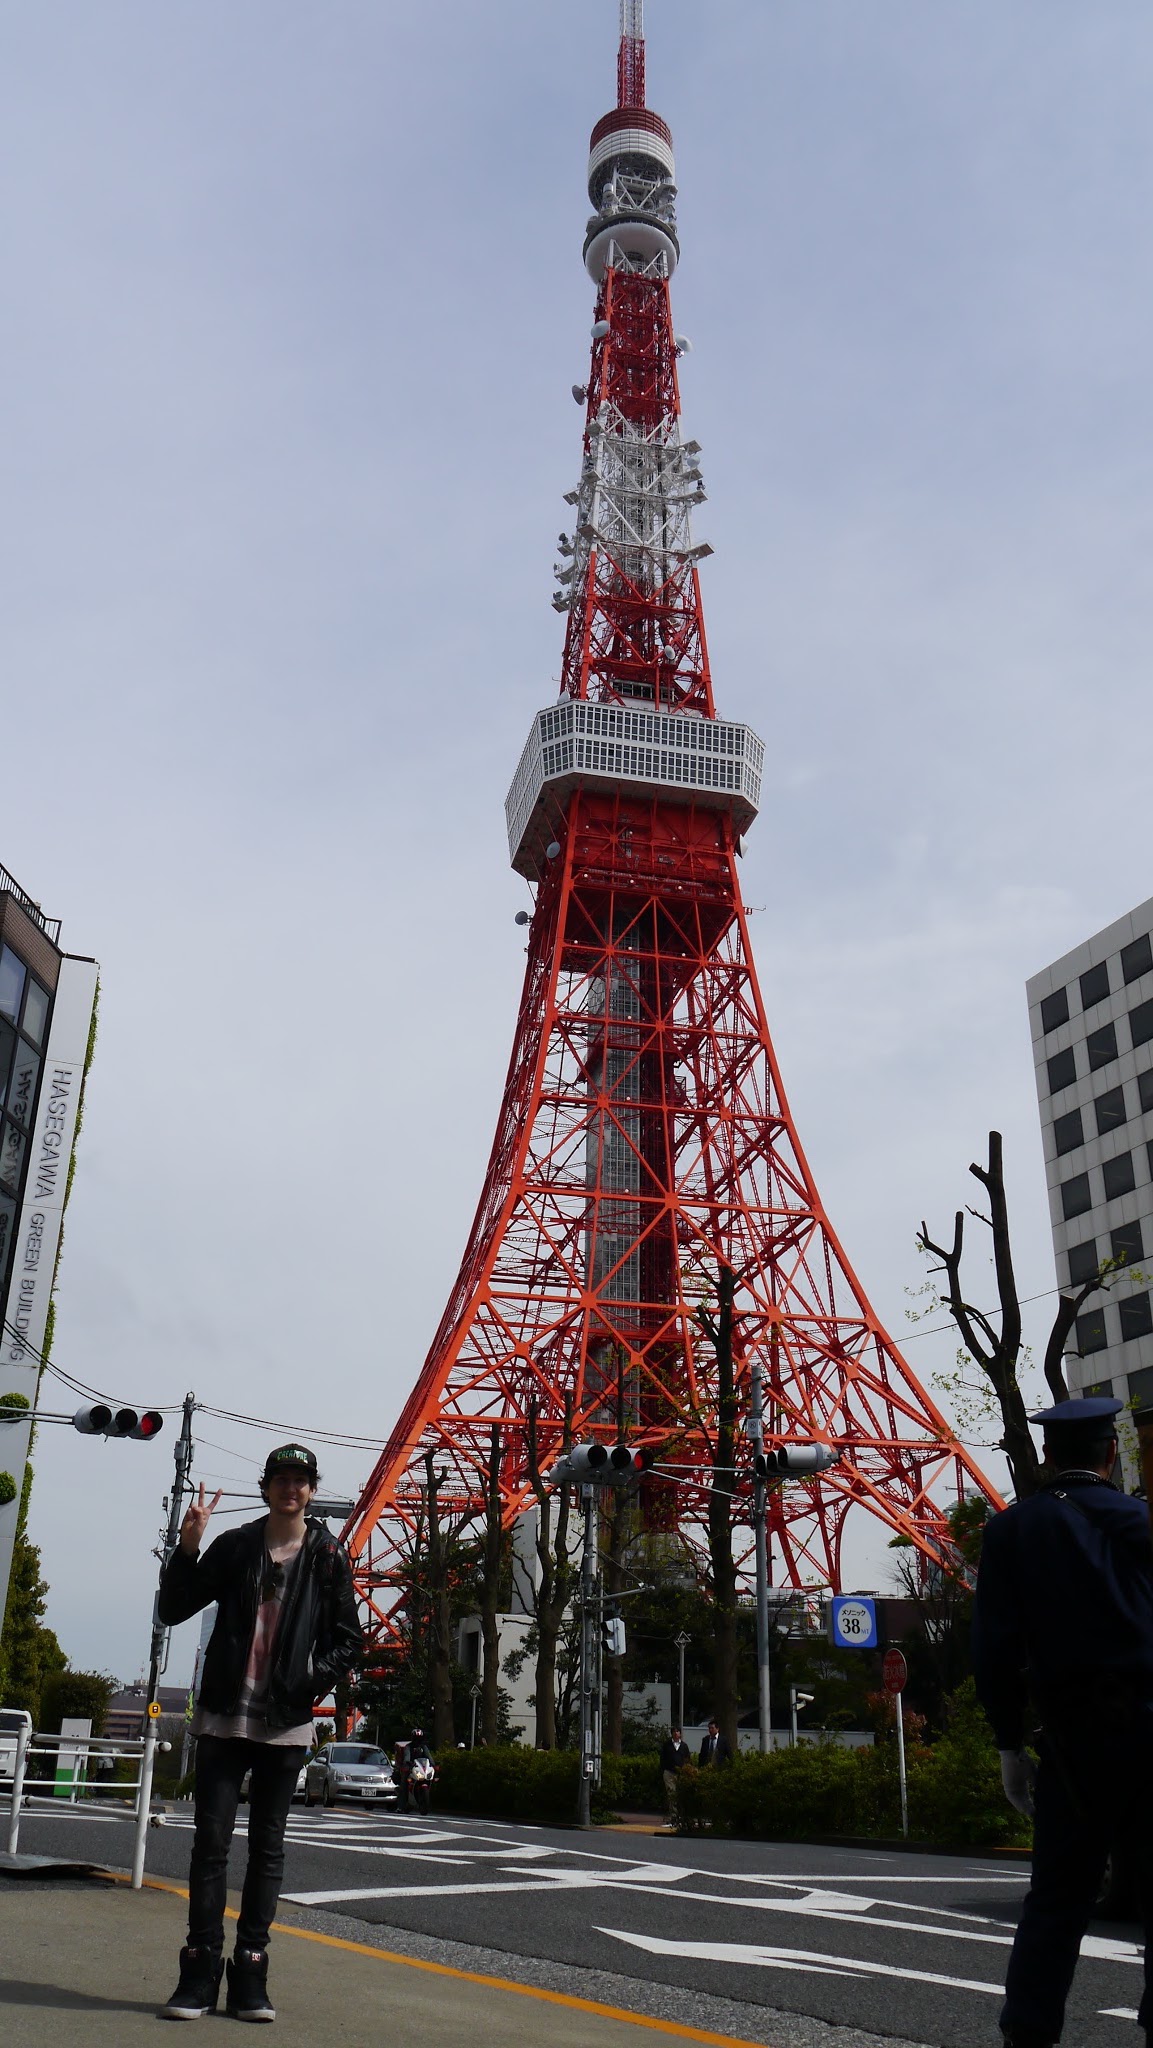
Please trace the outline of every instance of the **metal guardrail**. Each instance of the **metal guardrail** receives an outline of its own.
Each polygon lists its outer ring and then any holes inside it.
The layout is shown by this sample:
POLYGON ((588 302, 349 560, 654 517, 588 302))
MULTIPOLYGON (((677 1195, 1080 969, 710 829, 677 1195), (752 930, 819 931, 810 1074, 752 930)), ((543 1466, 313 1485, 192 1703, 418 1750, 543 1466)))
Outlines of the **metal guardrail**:
POLYGON ((9 893, 16 899, 20 907, 31 920, 37 924, 54 945, 58 945, 61 926, 61 920, 47 918, 39 906, 28 895, 5 868, 0 864, 0 894, 9 893))
POLYGON ((21 1714, 16 1737, 11 1780, 0 1770, 0 1790, 9 1785, 9 1817, 7 1853, 17 1855, 21 1815, 26 1796, 27 1762, 33 1756, 60 1757, 63 1750, 79 1765, 95 1754, 113 1762, 122 1758, 139 1758, 139 1771, 136 1779, 116 1782, 73 1779, 72 1793, 81 1788, 87 1796, 135 1791, 134 1820, 135 1824, 131 1884, 137 1890, 142 1885, 156 1751, 168 1752, 172 1745, 158 1740, 151 1721, 141 1738, 111 1738, 77 1735, 35 1734, 29 1714, 21 1714))

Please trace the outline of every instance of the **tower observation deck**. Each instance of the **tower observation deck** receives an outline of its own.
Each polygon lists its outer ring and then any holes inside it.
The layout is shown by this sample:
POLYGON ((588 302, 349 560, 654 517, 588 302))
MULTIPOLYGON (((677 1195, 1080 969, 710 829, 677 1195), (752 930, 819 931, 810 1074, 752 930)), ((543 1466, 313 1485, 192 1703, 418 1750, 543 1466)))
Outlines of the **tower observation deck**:
MULTIPOLYGON (((995 1494, 882 1328, 831 1227, 788 1109, 751 954, 735 860, 758 807, 764 747, 752 729, 717 717, 701 604, 700 565, 713 551, 692 526, 707 497, 697 441, 682 439, 678 365, 688 346, 674 328, 669 286, 680 260, 672 131, 647 105, 641 0, 623 0, 617 105, 591 131, 583 259, 595 291, 588 379, 572 388, 583 414, 579 466, 558 544, 553 604, 566 623, 560 698, 537 712, 505 802, 511 861, 536 891, 516 1033, 488 1170, 458 1276, 414 1387, 346 1531, 370 1631, 383 1642, 403 1630, 403 1563, 422 1527, 428 1454, 447 1476, 440 1509, 465 1521, 482 1513, 493 1458, 508 1522, 534 1500, 534 1475, 559 1453, 566 1428, 614 1441, 621 1418, 656 1459, 641 1491, 645 1526, 703 1559, 722 1373, 698 1313, 726 1274, 733 1284, 733 1363, 739 1408, 756 1359, 767 1391, 765 1445, 817 1440, 838 1449, 841 1462, 817 1480, 776 1490, 769 1509, 773 1572, 779 1584, 840 1586, 845 1518, 862 1508, 934 1564, 953 1554, 945 1511, 960 1491, 995 1494)), ((748 1518, 748 1474, 734 1475, 733 1522, 748 1518)))

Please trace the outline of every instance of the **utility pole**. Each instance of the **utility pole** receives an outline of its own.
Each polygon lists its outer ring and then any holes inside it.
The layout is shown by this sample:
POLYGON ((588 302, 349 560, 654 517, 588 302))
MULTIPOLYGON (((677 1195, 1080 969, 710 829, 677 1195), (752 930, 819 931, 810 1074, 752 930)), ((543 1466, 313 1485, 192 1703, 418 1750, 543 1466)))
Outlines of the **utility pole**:
POLYGON ((579 1680, 580 1732, 577 1826, 586 1828, 591 1825, 591 1791, 600 1778, 601 1644, 597 1498, 596 1485, 586 1485, 581 1489, 584 1509, 584 1540, 580 1585, 580 1676, 579 1680))
POLYGON ((769 1753, 772 1744, 769 1603, 769 1571, 767 1517, 768 1486, 763 1467, 763 1371, 760 1357, 754 1353, 750 1369, 751 1412, 748 1432, 754 1452, 753 1516, 755 1544, 757 1660, 758 1667, 759 1745, 762 1753, 769 1753))
MULTIPOLYGON (((192 1417, 197 1405, 193 1393, 187 1393, 184 1399, 181 1431, 174 1448, 175 1476, 170 1498, 168 1523, 161 1559, 162 1572, 176 1546, 183 1514, 185 1492, 190 1488, 189 1476, 193 1454, 192 1417)), ((158 1680, 166 1661, 169 1631, 159 1621, 157 1612, 158 1592, 154 1604, 147 1700, 150 1704, 156 1699, 158 1680)))

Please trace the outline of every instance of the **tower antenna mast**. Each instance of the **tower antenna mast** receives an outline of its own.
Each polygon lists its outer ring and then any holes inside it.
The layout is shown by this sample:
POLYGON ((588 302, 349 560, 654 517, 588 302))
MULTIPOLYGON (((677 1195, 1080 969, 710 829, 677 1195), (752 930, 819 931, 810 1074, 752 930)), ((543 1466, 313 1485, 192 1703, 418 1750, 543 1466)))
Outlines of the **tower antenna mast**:
POLYGON ((618 60, 618 108, 645 107, 645 49, 643 15, 643 0, 620 0, 621 36, 618 60))

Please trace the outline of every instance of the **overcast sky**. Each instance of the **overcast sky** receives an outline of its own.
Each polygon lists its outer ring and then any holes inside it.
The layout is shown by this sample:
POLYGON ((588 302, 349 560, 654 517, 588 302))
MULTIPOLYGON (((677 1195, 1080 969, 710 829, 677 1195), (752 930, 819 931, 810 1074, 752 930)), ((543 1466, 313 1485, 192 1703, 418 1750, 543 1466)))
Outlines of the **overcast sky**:
MULTIPOLYGON (((56 1359, 83 1381, 139 1404, 200 1400, 272 1419, 271 1435, 203 1419, 196 1472, 244 1488, 270 1439, 320 1423, 385 1437, 426 1353, 480 1188, 518 1005, 526 886, 509 872, 502 801, 533 712, 555 696, 563 627, 549 605, 555 539, 577 469, 579 420, 568 386, 585 374, 592 295, 580 261, 588 129, 616 96, 613 1, 124 0, 4 7, 5 365, 0 859, 103 969, 102 1023, 59 1282, 56 1359)), ((1147 682, 1151 633, 1153 19, 1136 0, 649 0, 649 95, 676 139, 683 257, 675 285, 686 429, 704 444, 707 615, 718 705, 766 738, 765 802, 743 872, 758 963, 797 1124, 834 1222, 882 1317, 902 1336, 920 1217, 946 1231, 990 1125, 1003 1130, 1022 1292, 1055 1285, 1023 984, 1026 976, 1151 893, 1147 682)), ((146 1656, 156 1540, 172 1445, 107 1444, 42 1430, 31 1519, 52 1588, 48 1615, 73 1663, 133 1677, 146 1656)), ((328 1453, 325 1485, 355 1494, 372 1456, 328 1453)), ((907 1355, 925 1379, 951 1362, 948 1336, 916 1336, 907 1355)), ((171 1676, 189 1675, 195 1626, 176 1639, 171 1676)), ((1052 1298, 1027 1311, 1042 1344, 1052 1298)))

